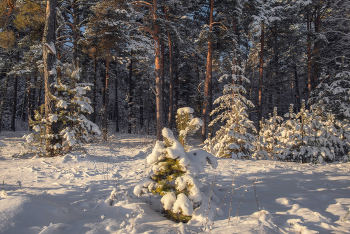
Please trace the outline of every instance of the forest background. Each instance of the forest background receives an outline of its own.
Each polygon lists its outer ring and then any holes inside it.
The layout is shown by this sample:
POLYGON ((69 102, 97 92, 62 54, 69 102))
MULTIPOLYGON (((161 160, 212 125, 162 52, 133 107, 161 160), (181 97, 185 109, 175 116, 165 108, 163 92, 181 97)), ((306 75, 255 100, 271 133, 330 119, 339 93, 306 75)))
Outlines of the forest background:
MULTIPOLYGON (((83 0, 59 1, 27 1, 1 0, 0 5, 0 77, 1 83, 0 102, 0 130, 31 130, 29 122, 34 121, 35 109, 44 112, 45 95, 46 84, 59 83, 73 89, 78 83, 93 84, 87 95, 90 99, 92 110, 87 116, 90 121, 100 126, 106 141, 108 132, 123 132, 145 134, 156 134, 160 140, 163 126, 175 130, 175 113, 178 108, 186 106, 193 107, 195 116, 204 120, 200 138, 203 142, 220 128, 220 123, 208 125, 219 113, 209 115, 219 104, 213 105, 213 101, 221 96, 227 84, 242 88, 237 91, 254 104, 246 112, 259 132, 261 126, 260 122, 277 108, 276 116, 283 116, 290 111, 299 112, 304 99, 307 107, 322 99, 326 110, 331 110, 337 119, 343 120, 350 116, 348 109, 343 104, 348 102, 348 83, 343 87, 331 87, 332 81, 344 79, 340 74, 346 74, 350 49, 349 44, 349 1, 331 0, 324 1, 286 0, 277 1, 267 0, 192 0, 188 1, 174 0, 143 1, 121 0, 87 1, 83 0), (50 69, 45 68, 45 49, 52 55, 50 69), (50 28, 45 28, 49 9, 54 15, 50 28), (332 88, 338 90, 336 94, 324 95, 332 88), (50 4, 58 5, 50 10, 50 4), (46 38, 51 29, 51 38, 46 38), (336 102, 327 102, 330 98, 336 102)), ((51 85, 51 93, 61 93, 51 85)))

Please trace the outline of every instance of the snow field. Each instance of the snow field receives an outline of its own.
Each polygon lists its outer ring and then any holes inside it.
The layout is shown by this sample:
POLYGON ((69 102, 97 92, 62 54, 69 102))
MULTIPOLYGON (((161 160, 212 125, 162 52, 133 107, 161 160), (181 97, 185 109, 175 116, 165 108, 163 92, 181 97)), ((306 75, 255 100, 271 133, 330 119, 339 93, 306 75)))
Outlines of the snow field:
POLYGON ((63 234, 96 233, 100 234, 115 233, 230 233, 350 233, 350 163, 312 164, 299 164, 290 162, 252 161, 225 159, 218 159, 218 168, 214 170, 207 166, 202 174, 198 175, 198 179, 204 185, 201 189, 204 206, 194 210, 194 218, 187 224, 176 224, 164 218, 161 213, 162 205, 159 196, 145 194, 139 198, 134 195, 133 190, 136 184, 148 175, 150 169, 146 165, 146 156, 152 152, 156 140, 145 136, 121 134, 110 135, 107 144, 98 139, 92 143, 85 146, 85 152, 81 151, 54 158, 38 158, 28 159, 10 156, 20 152, 18 144, 24 141, 21 137, 24 133, 3 132, 0 136, 0 140, 3 144, 0 157, 0 234, 7 234, 63 234), (210 200, 210 209, 206 209, 210 200))

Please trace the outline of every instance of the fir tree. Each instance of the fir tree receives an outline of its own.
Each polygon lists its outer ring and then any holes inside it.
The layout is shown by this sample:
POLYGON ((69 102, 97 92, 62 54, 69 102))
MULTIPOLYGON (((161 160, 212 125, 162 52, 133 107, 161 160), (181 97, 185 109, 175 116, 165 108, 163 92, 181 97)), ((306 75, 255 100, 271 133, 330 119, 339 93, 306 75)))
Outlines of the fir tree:
MULTIPOLYGON (((49 151, 53 157, 54 156, 69 152, 73 149, 81 146, 88 141, 88 137, 90 132, 101 134, 99 127, 85 117, 86 114, 90 114, 94 111, 91 106, 89 98, 85 97, 86 91, 90 89, 91 84, 77 83, 75 88, 71 89, 69 86, 62 83, 58 79, 58 84, 54 85, 60 96, 53 96, 56 112, 48 115, 46 119, 43 114, 43 105, 35 113, 34 120, 30 120, 30 124, 32 128, 36 133, 32 133, 23 137, 27 140, 26 152, 35 153, 40 156, 47 156, 49 151), (53 123, 59 123, 58 134, 48 134, 47 131, 53 123), (56 140, 56 145, 47 145, 46 141, 52 138, 56 140)), ((74 79, 79 80, 79 70, 75 71, 69 70, 70 77, 74 76, 74 79)))
POLYGON ((216 166, 216 159, 210 154, 202 150, 194 150, 186 153, 184 147, 175 139, 171 130, 164 128, 162 132, 164 141, 157 141, 152 153, 146 157, 147 165, 152 165, 152 170, 149 176, 138 183, 134 189, 134 194, 140 196, 145 193, 150 192, 154 194, 162 196, 161 200, 166 216, 170 219, 177 222, 186 222, 190 220, 194 210, 201 205, 202 197, 200 189, 202 185, 196 178, 199 172, 204 171, 204 166, 208 161, 214 169, 216 166))
MULTIPOLYGON (((215 114, 219 115, 208 125, 211 126, 220 121, 225 123, 217 132, 215 136, 211 139, 206 140, 206 149, 215 153, 216 157, 236 158, 240 159, 245 158, 251 158, 254 148, 253 142, 255 141, 255 137, 249 132, 256 131, 252 121, 249 121, 247 111, 248 107, 254 107, 253 103, 246 99, 243 95, 246 91, 242 85, 236 84, 225 84, 224 91, 224 95, 215 100, 214 104, 220 105, 211 113, 215 114)), ((240 76, 239 79, 248 82, 250 81, 243 76, 240 76)), ((233 80, 237 81, 237 77, 235 75, 233 80)))

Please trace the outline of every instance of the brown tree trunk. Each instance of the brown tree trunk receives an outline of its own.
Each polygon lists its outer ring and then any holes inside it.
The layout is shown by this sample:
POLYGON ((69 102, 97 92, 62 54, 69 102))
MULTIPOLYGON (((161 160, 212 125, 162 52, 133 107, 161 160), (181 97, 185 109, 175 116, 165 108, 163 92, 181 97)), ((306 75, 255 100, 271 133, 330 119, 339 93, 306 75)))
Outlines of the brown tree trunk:
MULTIPOLYGON (((171 33, 167 30, 168 41, 169 55, 169 95, 169 104, 168 123, 168 128, 171 129, 172 129, 174 119, 173 110, 173 98, 174 92, 173 88, 174 84, 173 77, 173 70, 172 51, 172 44, 170 34, 171 33)), ((166 19, 168 20, 168 15, 166 15, 166 19)))
MULTIPOLYGON (((73 61, 74 69, 76 69, 79 67, 78 60, 78 24, 79 18, 77 1, 75 0, 73 0, 72 6, 73 12, 72 16, 73 20, 73 29, 72 27, 73 35, 73 61)), ((71 85, 74 87, 76 82, 77 82, 76 80, 72 80, 73 84, 71 85)))
POLYGON ((311 48, 310 31, 310 24, 311 24, 309 16, 309 10, 307 13, 307 34, 308 32, 307 41, 307 57, 308 75, 308 97, 310 97, 311 89, 312 89, 311 78, 311 59, 311 48))
POLYGON ((210 0, 210 14, 209 19, 210 17, 209 26, 209 30, 208 49, 207 58, 206 73, 205 86, 204 93, 205 97, 205 101, 203 109, 203 120, 202 133, 201 140, 203 144, 206 138, 207 115, 210 115, 212 103, 212 94, 211 90, 212 82, 212 57, 213 47, 211 39, 212 39, 211 35, 210 35, 212 32, 213 18, 214 0, 210 0))
MULTIPOLYGON (((2 129, 2 118, 3 114, 4 106, 6 99, 8 86, 9 80, 9 76, 10 75, 6 74, 4 85, 2 89, 2 98, 0 104, 0 133, 2 129)), ((8 64, 7 73, 9 72, 9 66, 8 64)))
POLYGON ((128 115, 128 133, 131 134, 132 132, 132 122, 131 124, 132 118, 132 109, 133 95, 132 90, 133 90, 132 86, 133 84, 132 80, 133 62, 133 51, 131 51, 131 56, 130 60, 129 69, 128 86, 129 84, 128 90, 129 88, 128 97, 128 108, 129 106, 128 115))
MULTIPOLYGON (((316 41, 314 47, 315 45, 314 54, 314 61, 313 84, 313 86, 314 90, 317 86, 317 82, 319 66, 317 60, 318 60, 319 50, 319 43, 320 42, 316 41)), ((316 35, 318 34, 319 30, 320 18, 320 14, 318 11, 318 7, 316 7, 315 12, 316 15, 314 24, 315 26, 315 31, 316 35)), ((311 22, 310 23, 311 25, 311 22)))
POLYGON ((119 108, 118 103, 119 105, 118 100, 118 85, 117 70, 117 66, 115 63, 115 105, 114 109, 115 113, 115 121, 116 127, 115 131, 118 132, 119 132, 119 108))
MULTIPOLYGON (((264 23, 262 23, 261 28, 261 46, 260 61, 259 78, 259 86, 258 103, 258 120, 259 122, 262 118, 262 97, 263 79, 263 62, 264 44, 264 23)), ((258 125, 258 133, 260 130, 260 125, 258 125)))
MULTIPOLYGON (((43 36, 43 53, 44 71, 45 93, 45 116, 48 122, 49 115, 55 113, 55 105, 54 100, 52 97, 55 93, 55 88, 52 84, 56 83, 56 76, 50 71, 54 71, 55 67, 56 56, 55 49, 55 45, 56 17, 56 12, 57 0, 47 0, 46 15, 44 31, 43 36)), ((57 140, 55 138, 51 138, 46 141, 46 150, 47 156, 54 156, 54 151, 53 147, 56 143, 57 140)), ((59 127, 56 121, 51 124, 52 125, 47 125, 46 133, 55 135, 58 134, 59 127)))
POLYGON ((175 73, 174 88, 174 109, 176 112, 179 107, 178 106, 179 88, 179 76, 178 67, 176 63, 175 67, 176 67, 175 73))
POLYGON ((14 89, 13 96, 12 107, 11 124, 11 131, 15 132, 15 124, 17 104, 17 94, 18 78, 15 74, 14 76, 14 89))
POLYGON ((298 75, 297 70, 297 66, 295 63, 294 68, 294 73, 295 83, 296 95, 297 101, 296 110, 300 110, 301 106, 301 96, 299 86, 298 75))
MULTIPOLYGON (((166 110, 166 104, 164 100, 165 100, 165 80, 164 65, 165 61, 164 54, 164 45, 162 42, 161 47, 161 78, 162 96, 163 110, 166 110)), ((163 122, 164 127, 166 124, 167 117, 166 115, 166 111, 164 111, 163 122)))
MULTIPOLYGON (((109 74, 110 62, 108 57, 106 60, 106 75, 104 79, 104 85, 102 95, 102 107, 103 111, 102 120, 102 124, 103 140, 106 141, 108 140, 108 92, 109 78, 109 74)), ((108 50, 108 54, 109 56, 109 52, 108 50)))
POLYGON ((157 0, 153 0, 153 4, 154 16, 153 15, 154 23, 154 35, 153 35, 155 43, 155 63, 156 85, 156 110, 157 132, 157 138, 158 140, 162 140, 163 117, 163 104, 162 102, 163 100, 161 76, 161 51, 160 44, 159 31, 159 27, 156 22, 157 18, 157 0))
POLYGON ((97 52, 95 52, 94 57, 94 63, 93 80, 93 92, 92 103, 93 113, 91 115, 91 121, 95 123, 96 123, 96 110, 97 92, 97 52))

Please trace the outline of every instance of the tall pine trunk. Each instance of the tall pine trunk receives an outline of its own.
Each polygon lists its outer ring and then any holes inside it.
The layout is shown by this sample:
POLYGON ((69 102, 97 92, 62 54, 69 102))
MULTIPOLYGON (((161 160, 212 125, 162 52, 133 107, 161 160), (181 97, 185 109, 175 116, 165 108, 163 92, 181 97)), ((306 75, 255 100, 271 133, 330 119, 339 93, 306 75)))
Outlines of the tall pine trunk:
POLYGON ((155 63, 156 85, 156 112, 157 132, 157 140, 162 140, 163 117, 163 99, 161 75, 161 53, 159 33, 159 26, 156 21, 157 21, 157 0, 153 0, 153 7, 154 13, 153 17, 154 21, 154 35, 153 35, 155 43, 155 63))
MULTIPOLYGON (((108 57, 107 56, 106 63, 106 73, 103 84, 104 86, 102 92, 102 107, 103 111, 102 118, 102 124, 103 140, 106 141, 108 140, 108 94, 109 78, 109 74, 110 62, 108 57)), ((109 56, 109 52, 108 50, 108 54, 109 56)))
MULTIPOLYGON (((168 128, 171 129, 172 129, 174 119, 173 110, 173 106, 174 92, 173 87, 174 89, 173 70, 172 49, 172 44, 169 30, 167 30, 168 41, 169 57, 169 103, 168 122, 168 128)), ((166 13, 166 20, 168 20, 168 16, 166 13)))
MULTIPOLYGON (((313 88, 314 90, 317 86, 317 80, 319 73, 319 64, 317 60, 318 60, 319 52, 319 43, 320 42, 316 41, 314 47, 314 64, 313 81, 313 88)), ((318 7, 316 7, 315 12, 316 17, 315 18, 314 24, 315 30, 315 32, 316 36, 319 32, 320 20, 320 12, 318 11, 318 7)))
MULTIPOLYGON (((212 84, 212 55, 213 49, 211 33, 212 33, 213 19, 214 0, 210 0, 210 14, 209 19, 210 17, 209 26, 209 30, 208 49, 207 58, 206 73, 205 86, 204 93, 205 97, 205 101, 203 109, 203 123, 201 140, 203 144, 207 136, 206 135, 206 126, 208 125, 207 120, 207 116, 210 115, 212 107, 212 92, 211 88, 212 84)), ((210 117, 209 120, 210 122, 210 117)))
MULTIPOLYGON (((56 55, 55 50, 55 43, 56 35, 55 37, 56 25, 56 12, 57 0, 47 0, 46 15, 44 31, 43 36, 43 53, 44 71, 45 93, 45 116, 47 120, 50 114, 55 114, 55 105, 54 100, 52 97, 55 93, 55 88, 53 85, 56 81, 56 77, 52 72, 55 68, 56 55)), ((47 156, 54 156, 54 151, 53 147, 56 143, 56 138, 50 138, 46 140, 47 156)), ((53 122, 52 124, 47 126, 46 133, 55 135, 58 134, 59 127, 57 122, 53 122)))
MULTIPOLYGON (((6 99, 8 86, 9 80, 9 76, 10 75, 6 74, 4 85, 2 89, 2 98, 0 104, 0 133, 2 129, 2 118, 3 114, 4 106, 6 99)), ((8 74, 9 70, 10 65, 8 64, 7 71, 8 74)))
POLYGON ((133 95, 132 91, 133 89, 132 85, 133 85, 132 79, 133 65, 133 51, 131 51, 131 55, 129 67, 128 85, 128 110, 128 133, 131 134, 132 132, 132 109, 133 95))
MULTIPOLYGON (((90 118, 92 122, 96 123, 96 111, 97 93, 97 52, 96 52, 95 51, 94 58, 94 62, 93 79, 93 92, 92 103, 93 113, 92 113, 90 118)), ((97 48, 96 50, 97 51, 97 48)))
POLYGON ((114 68, 115 74, 115 104, 114 108, 115 114, 115 124, 116 126, 115 131, 118 132, 119 132, 119 108, 118 103, 119 105, 118 100, 118 83, 117 70, 117 66, 115 62, 115 70, 114 68))
MULTIPOLYGON (((262 97, 263 79, 263 63, 264 45, 264 24, 262 21, 261 26, 261 44, 260 61, 259 78, 259 86, 258 103, 258 123, 262 118, 262 97)), ((260 124, 258 124, 258 133, 260 130, 260 124)))
POLYGON ((14 84, 13 88, 14 88, 12 104, 12 108, 11 123, 11 131, 15 132, 15 123, 16 117, 17 103, 17 99, 18 79, 17 75, 14 75, 14 84))
POLYGON ((309 11, 307 11, 307 34, 308 32, 307 41, 307 58, 308 76, 308 97, 310 97, 312 87, 311 80, 311 61, 311 48, 310 31, 310 26, 311 24, 309 15, 309 11))

